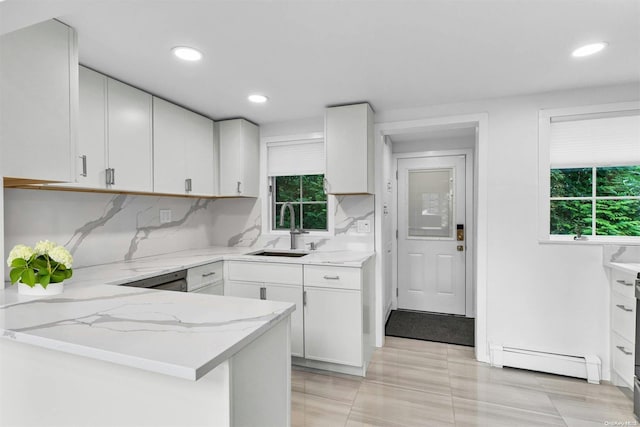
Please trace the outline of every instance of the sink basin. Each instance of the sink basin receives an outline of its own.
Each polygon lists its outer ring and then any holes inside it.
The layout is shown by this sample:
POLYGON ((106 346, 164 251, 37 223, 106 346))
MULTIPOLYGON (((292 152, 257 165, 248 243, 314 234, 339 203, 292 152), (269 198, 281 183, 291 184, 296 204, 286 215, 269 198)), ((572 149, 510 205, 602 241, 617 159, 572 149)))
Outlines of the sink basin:
POLYGON ((262 250, 262 251, 254 252, 247 255, 261 256, 278 257, 290 257, 294 258, 303 257, 309 254, 308 253, 300 252, 275 251, 262 250))

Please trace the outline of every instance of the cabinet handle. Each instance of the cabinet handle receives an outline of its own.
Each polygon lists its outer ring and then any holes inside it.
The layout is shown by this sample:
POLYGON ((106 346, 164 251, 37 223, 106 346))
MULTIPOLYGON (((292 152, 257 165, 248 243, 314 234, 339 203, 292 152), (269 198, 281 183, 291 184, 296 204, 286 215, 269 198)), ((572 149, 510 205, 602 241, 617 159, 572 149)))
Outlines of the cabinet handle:
POLYGON ((634 285, 632 283, 628 283, 624 280, 616 280, 616 282, 625 286, 631 287, 632 286, 634 285))
POLYGON ((307 291, 303 291, 303 306, 306 306, 307 304, 307 291))
POLYGON ((260 290, 260 299, 262 300, 266 300, 266 289, 265 287, 261 287, 260 290))
POLYGON ((202 277, 208 277, 216 274, 216 272, 210 272, 208 273, 204 273, 203 272, 202 277))
POLYGON ((113 168, 111 168, 111 173, 110 178, 111 176, 111 180, 110 184, 112 185, 115 185, 115 169, 113 168))
POLYGON ((80 156, 80 157, 82 160, 82 172, 80 175, 84 177, 87 177, 87 156, 85 155, 80 156))
POLYGON ((629 351, 628 351, 622 346, 616 346, 616 348, 626 355, 632 355, 633 353, 629 351))
POLYGON ((192 180, 190 178, 186 178, 188 179, 185 179, 185 191, 187 192, 191 192, 192 190, 192 180))
POLYGON ((241 194, 241 181, 237 181, 237 193, 240 194, 241 194))
POLYGON ((623 304, 619 304, 615 306, 621 309, 626 312, 631 312, 634 310, 630 308, 626 308, 623 304))
POLYGON ((338 275, 332 276, 325 275, 324 278, 324 279, 329 280, 338 280, 341 278, 338 275))
POLYGON ((106 177, 106 185, 112 185, 114 182, 114 176, 113 178, 114 173, 114 169, 110 168, 107 168, 106 171, 105 175, 106 177))

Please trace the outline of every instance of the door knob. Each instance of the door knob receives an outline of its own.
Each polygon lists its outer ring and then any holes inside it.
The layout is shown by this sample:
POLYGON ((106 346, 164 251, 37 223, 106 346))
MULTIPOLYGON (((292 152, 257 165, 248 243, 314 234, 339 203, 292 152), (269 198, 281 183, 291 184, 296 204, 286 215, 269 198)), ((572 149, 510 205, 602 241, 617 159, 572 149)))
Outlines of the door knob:
POLYGON ((457 251, 461 252, 464 251, 464 246, 462 245, 457 245, 457 251))

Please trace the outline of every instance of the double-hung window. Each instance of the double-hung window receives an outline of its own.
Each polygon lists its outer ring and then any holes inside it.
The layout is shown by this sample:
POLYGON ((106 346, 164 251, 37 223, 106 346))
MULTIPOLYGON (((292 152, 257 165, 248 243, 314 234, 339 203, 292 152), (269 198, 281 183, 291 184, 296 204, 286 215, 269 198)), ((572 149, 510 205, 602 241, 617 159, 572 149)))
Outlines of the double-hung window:
POLYGON ((541 112, 540 142, 541 186, 541 216, 544 220, 541 226, 541 237, 553 240, 567 239, 604 241, 629 240, 640 242, 640 110, 625 105, 623 109, 616 109, 611 105, 608 111, 597 111, 596 107, 572 115, 569 111, 541 112))
POLYGON ((324 173, 325 167, 324 142, 322 138, 296 138, 285 141, 272 141, 267 143, 267 172, 269 184, 270 231, 290 229, 291 219, 288 207, 283 211, 283 205, 287 202, 291 204, 294 212, 295 227, 309 231, 328 231, 328 205, 327 196, 324 190, 324 173), (284 216, 283 224, 280 226, 280 215, 282 211, 284 216))

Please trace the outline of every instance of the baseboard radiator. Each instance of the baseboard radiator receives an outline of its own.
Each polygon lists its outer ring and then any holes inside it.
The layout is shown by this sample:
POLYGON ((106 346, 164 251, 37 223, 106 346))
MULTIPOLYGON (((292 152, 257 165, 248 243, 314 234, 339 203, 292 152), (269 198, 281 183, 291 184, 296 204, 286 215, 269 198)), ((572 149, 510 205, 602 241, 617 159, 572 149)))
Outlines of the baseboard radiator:
POLYGON ((490 361, 492 366, 497 367, 512 367, 579 378, 585 378, 589 383, 596 384, 600 384, 601 372, 601 361, 597 356, 593 355, 580 356, 566 355, 509 347, 492 344, 490 346, 490 361))

